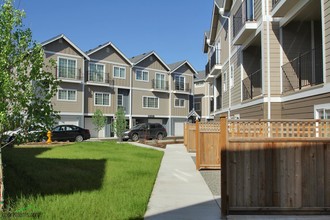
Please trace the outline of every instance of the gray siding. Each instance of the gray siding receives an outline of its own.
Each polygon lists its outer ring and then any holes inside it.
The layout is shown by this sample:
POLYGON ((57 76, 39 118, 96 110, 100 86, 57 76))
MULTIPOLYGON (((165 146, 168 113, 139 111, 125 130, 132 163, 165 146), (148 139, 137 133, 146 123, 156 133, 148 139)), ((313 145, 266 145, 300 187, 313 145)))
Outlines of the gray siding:
POLYGON ((54 108, 55 111, 74 113, 83 112, 82 105, 83 95, 82 86, 81 84, 71 83, 61 83, 59 86, 60 89, 63 89, 76 90, 77 100, 75 101, 64 101, 58 100, 58 94, 56 94, 56 96, 52 98, 52 101, 54 108))
POLYGON ((323 72, 326 74, 326 82, 329 83, 330 83, 330 0, 325 0, 324 3, 324 12, 323 12, 325 16, 324 17, 324 23, 325 31, 324 29, 325 39, 325 43, 324 41, 325 47, 325 55, 324 55, 326 66, 326 71, 323 72))
POLYGON ((113 88, 109 87, 95 86, 89 85, 85 87, 85 101, 86 99, 85 106, 85 113, 89 114, 93 114, 97 109, 100 109, 103 113, 104 114, 113 114, 115 113, 117 108, 116 109, 117 103, 116 105, 117 98, 115 94, 115 92, 113 88), (110 93, 110 106, 95 106, 94 101, 94 94, 98 92, 103 93, 110 93))
MULTIPOLYGON (((260 0, 254 0, 254 12, 255 20, 258 21, 260 19, 262 19, 262 1, 260 0)), ((271 6, 271 3, 270 4, 271 6)))
POLYGON ((240 60, 241 53, 242 52, 238 51, 232 56, 231 63, 233 65, 234 71, 234 86, 235 87, 231 88, 232 101, 231 99, 232 105, 239 104, 241 101, 241 58, 240 60))
POLYGON ((231 116, 232 116, 236 114, 240 114, 240 118, 243 119, 263 119, 264 117, 264 110, 263 112, 264 107, 263 104, 259 104, 257 105, 252 106, 244 108, 243 108, 236 110, 232 110, 231 112, 231 116))
POLYGON ((189 95, 181 94, 173 94, 172 97, 173 97, 172 102, 172 116, 187 116, 189 112, 189 95), (175 107, 175 99, 184 99, 184 107, 175 107))
POLYGON ((149 91, 133 90, 132 93, 133 94, 132 101, 132 115, 157 115, 168 116, 169 114, 169 94, 167 93, 153 92, 149 91), (157 97, 159 98, 159 104, 158 109, 147 108, 143 108, 143 102, 142 97, 144 96, 157 97))
POLYGON ((43 47, 45 51, 53 51, 51 52, 66 54, 78 56, 82 56, 77 50, 70 46, 69 42, 68 44, 64 39, 59 39, 43 47))

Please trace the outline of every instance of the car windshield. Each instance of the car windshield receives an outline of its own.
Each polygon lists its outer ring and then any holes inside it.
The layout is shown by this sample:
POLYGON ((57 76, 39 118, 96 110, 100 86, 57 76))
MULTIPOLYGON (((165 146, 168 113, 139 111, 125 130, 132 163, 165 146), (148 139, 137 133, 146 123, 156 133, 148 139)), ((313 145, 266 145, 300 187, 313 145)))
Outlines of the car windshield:
POLYGON ((145 128, 145 124, 139 124, 134 126, 130 129, 138 129, 145 128))

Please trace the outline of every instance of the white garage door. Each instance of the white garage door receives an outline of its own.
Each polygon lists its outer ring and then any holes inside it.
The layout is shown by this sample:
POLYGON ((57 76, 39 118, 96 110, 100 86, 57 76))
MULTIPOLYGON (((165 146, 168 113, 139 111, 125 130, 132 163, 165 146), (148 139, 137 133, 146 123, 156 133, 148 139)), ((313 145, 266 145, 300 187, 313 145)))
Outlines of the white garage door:
POLYGON ((175 127, 174 130, 175 136, 183 136, 184 130, 184 123, 182 122, 175 122, 174 127, 175 127))
POLYGON ((74 125, 79 126, 79 121, 59 121, 59 125, 64 125, 62 124, 69 125, 74 125))
POLYGON ((93 123, 92 122, 92 118, 85 118, 85 128, 90 130, 91 137, 96 138, 104 138, 105 136, 105 128, 101 129, 98 133, 95 129, 95 127, 93 123))

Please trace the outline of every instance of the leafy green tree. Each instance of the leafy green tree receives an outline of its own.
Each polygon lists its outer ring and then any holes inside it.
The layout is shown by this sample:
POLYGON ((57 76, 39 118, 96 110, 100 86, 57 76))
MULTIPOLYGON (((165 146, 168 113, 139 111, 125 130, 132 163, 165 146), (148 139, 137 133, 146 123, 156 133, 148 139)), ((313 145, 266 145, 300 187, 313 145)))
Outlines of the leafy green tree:
POLYGON ((115 114, 115 121, 113 123, 113 128, 116 133, 117 137, 118 137, 120 142, 122 141, 123 132, 126 130, 127 123, 126 120, 124 110, 123 108, 118 108, 117 112, 115 114))
POLYGON ((54 76, 51 72, 54 68, 55 62, 53 61, 47 67, 44 63, 44 52, 41 45, 32 40, 32 34, 31 30, 23 25, 23 19, 25 15, 24 11, 18 10, 14 8, 12 0, 5 0, 1 6, 0 11, 0 105, 0 139, 5 131, 11 130, 20 127, 23 132, 27 133, 28 129, 35 129, 39 127, 51 128, 58 117, 51 103, 51 99, 56 94, 58 83, 54 76))
POLYGON ((92 117, 92 123, 94 124, 95 128, 95 129, 98 133, 102 128, 104 128, 106 124, 106 118, 107 117, 103 116, 103 112, 101 110, 97 109, 94 113, 92 117))

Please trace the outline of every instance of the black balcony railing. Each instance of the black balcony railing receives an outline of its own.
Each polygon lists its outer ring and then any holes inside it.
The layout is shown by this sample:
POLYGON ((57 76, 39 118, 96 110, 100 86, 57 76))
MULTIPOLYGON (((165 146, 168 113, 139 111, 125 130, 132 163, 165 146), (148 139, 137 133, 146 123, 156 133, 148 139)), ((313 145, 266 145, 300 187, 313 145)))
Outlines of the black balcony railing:
POLYGON ((205 67, 205 75, 208 76, 210 72, 210 62, 208 62, 205 67))
POLYGON ((251 74, 242 81, 243 91, 243 100, 251 99, 262 94, 262 72, 260 68, 259 70, 258 70, 251 74))
POLYGON ((217 109, 218 110, 220 110, 222 107, 222 97, 220 94, 219 97, 218 95, 216 99, 217 101, 217 105, 216 103, 217 109))
POLYGON ((72 68, 64 66, 57 66, 56 69, 56 78, 59 79, 77 80, 82 80, 81 68, 72 68))
POLYGON ((189 83, 183 83, 179 82, 181 83, 176 82, 175 85, 175 90, 178 91, 186 92, 190 93, 191 91, 191 87, 190 89, 189 83))
POLYGON ((235 38, 237 35, 242 29, 247 21, 254 21, 254 1, 252 0, 244 0, 237 11, 233 16, 233 37, 235 38))
POLYGON ((159 80, 153 79, 152 82, 152 89, 158 90, 162 90, 165 91, 169 90, 169 85, 168 81, 163 80, 159 80))
POLYGON ((99 74, 95 72, 87 72, 88 80, 88 82, 97 83, 102 83, 112 85, 114 85, 114 79, 112 79, 111 80, 110 75, 109 73, 103 74, 99 74))
POLYGON ((273 8, 282 0, 272 0, 272 6, 273 8))
POLYGON ((285 92, 300 90, 306 87, 317 85, 323 83, 323 68, 322 49, 313 49, 300 55, 282 66, 283 74, 282 80, 283 88, 283 93, 287 93, 285 92))
POLYGON ((211 56, 210 63, 210 69, 212 70, 215 65, 219 65, 220 63, 220 49, 215 49, 215 50, 211 56))

